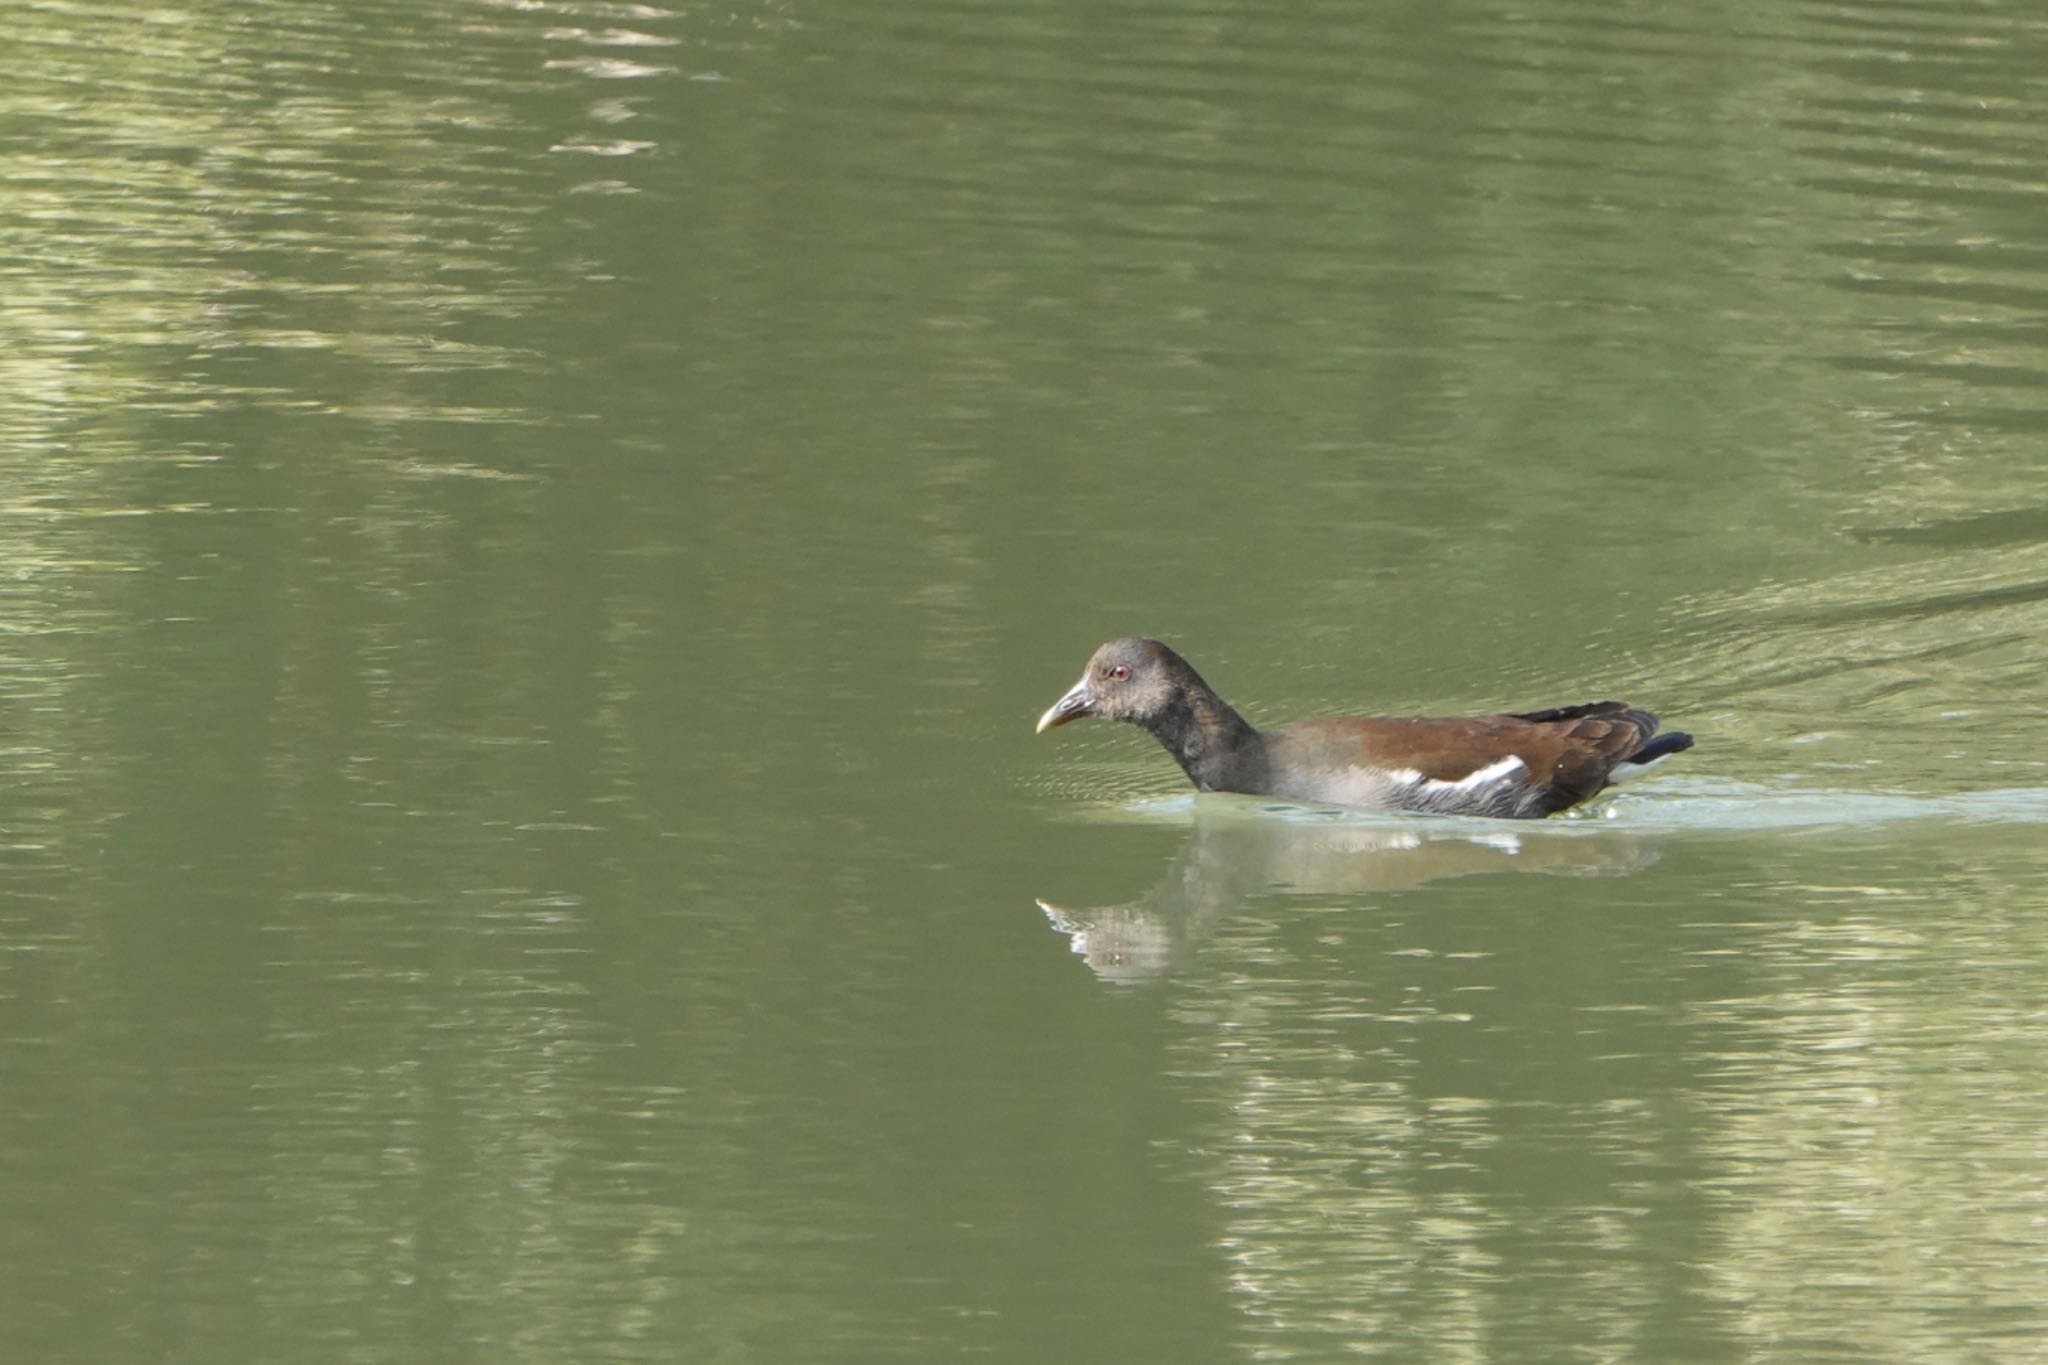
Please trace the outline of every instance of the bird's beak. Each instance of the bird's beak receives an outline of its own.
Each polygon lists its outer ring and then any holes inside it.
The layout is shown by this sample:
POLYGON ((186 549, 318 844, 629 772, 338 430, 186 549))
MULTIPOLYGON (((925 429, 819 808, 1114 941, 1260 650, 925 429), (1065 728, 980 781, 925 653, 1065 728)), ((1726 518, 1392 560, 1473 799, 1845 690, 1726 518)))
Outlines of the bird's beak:
POLYGON ((1035 732, 1040 733, 1092 714, 1092 697, 1088 688, 1088 681, 1085 676, 1040 717, 1035 732))

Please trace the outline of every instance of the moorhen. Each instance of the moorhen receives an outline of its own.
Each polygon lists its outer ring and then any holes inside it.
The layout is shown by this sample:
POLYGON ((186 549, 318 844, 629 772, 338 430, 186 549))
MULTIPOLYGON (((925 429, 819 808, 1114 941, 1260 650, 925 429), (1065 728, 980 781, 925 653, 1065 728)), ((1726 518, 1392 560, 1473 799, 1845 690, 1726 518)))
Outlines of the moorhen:
POLYGON ((1655 714, 1614 700, 1521 713, 1438 718, 1331 717, 1301 721, 1262 731, 1245 722, 1176 651, 1155 640, 1135 637, 1109 641, 1095 651, 1079 681, 1038 719, 1039 733, 1089 715, 1125 721, 1149 730, 1171 752, 1198 789, 1358 807, 1514 818, 1539 818, 1575 805, 1693 745, 1690 734, 1658 734, 1655 714))

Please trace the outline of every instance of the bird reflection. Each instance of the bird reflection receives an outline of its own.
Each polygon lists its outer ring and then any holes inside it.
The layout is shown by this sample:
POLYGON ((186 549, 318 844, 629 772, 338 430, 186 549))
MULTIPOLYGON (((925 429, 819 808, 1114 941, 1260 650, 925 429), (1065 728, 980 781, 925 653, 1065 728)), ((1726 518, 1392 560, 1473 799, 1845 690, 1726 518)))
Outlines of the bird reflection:
POLYGON ((1096 907, 1066 908, 1039 898, 1038 907, 1102 981, 1135 982, 1162 976, 1183 965, 1223 918, 1252 895, 1267 893, 1312 896, 1356 896, 1406 891, 1440 879, 1493 872, 1540 872, 1579 876, 1623 873, 1651 865, 1658 855, 1638 839, 1613 831, 1452 826, 1449 822, 1393 820, 1362 823, 1345 814, 1322 819, 1317 812, 1254 810, 1234 805, 1218 812, 1198 808, 1189 839, 1160 883, 1133 901, 1096 907))

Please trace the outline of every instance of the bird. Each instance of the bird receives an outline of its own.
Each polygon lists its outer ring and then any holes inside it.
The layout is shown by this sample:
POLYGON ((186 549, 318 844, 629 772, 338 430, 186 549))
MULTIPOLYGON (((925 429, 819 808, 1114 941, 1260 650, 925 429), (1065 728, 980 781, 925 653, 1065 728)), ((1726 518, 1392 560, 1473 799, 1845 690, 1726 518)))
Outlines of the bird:
POLYGON ((1658 734, 1658 717, 1646 710, 1614 700, 1522 712, 1452 717, 1333 717, 1304 720, 1263 730, 1248 724, 1173 648, 1148 637, 1109 640, 1093 653, 1080 679, 1037 720, 1038 734, 1090 715, 1134 724, 1152 733, 1176 760, 1199 791, 1242 793, 1308 803, 1441 814, 1531 819, 1568 809, 1694 745, 1693 736, 1677 731, 1658 734))

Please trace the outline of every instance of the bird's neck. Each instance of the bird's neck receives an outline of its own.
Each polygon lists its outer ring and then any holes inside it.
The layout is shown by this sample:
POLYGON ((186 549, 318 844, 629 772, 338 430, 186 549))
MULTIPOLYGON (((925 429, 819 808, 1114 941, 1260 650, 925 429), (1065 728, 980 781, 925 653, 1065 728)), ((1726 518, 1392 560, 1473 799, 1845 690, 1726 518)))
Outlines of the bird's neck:
POLYGON ((1256 789, 1265 776, 1266 759, 1263 736, 1211 690, 1192 688, 1154 719, 1149 728, 1197 786, 1204 791, 1239 791, 1256 789))

